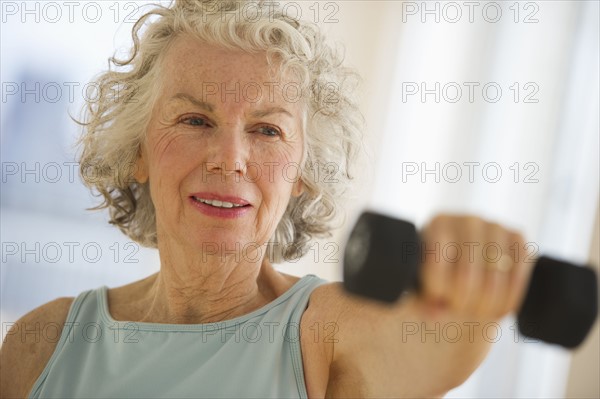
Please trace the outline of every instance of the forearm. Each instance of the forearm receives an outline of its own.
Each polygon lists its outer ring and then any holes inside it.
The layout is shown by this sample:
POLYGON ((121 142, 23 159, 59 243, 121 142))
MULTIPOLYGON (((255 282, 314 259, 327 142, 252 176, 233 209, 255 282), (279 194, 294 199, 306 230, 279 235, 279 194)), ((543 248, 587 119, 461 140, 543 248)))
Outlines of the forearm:
POLYGON ((499 325, 497 321, 482 318, 453 315, 449 313, 438 314, 416 299, 412 303, 407 305, 408 311, 404 313, 402 319, 396 328, 400 330, 399 338, 406 353, 414 362, 425 362, 429 375, 449 390, 461 384, 473 373, 486 357, 492 347, 493 337, 488 336, 495 334, 499 325))

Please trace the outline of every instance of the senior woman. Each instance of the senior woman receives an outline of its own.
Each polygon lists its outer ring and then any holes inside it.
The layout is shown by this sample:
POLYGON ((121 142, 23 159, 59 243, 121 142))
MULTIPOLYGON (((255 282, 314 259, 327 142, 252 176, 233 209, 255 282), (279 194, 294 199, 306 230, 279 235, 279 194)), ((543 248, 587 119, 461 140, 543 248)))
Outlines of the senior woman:
POLYGON ((86 183, 103 197, 111 221, 133 240, 159 250, 161 271, 142 280, 116 288, 103 287, 83 292, 75 298, 59 298, 32 311, 17 322, 2 348, 2 397, 13 397, 439 397, 463 382, 481 362, 490 347, 480 327, 518 308, 531 269, 521 259, 512 259, 512 269, 489 267, 479 252, 451 264, 432 253, 444 243, 494 241, 506 249, 523 238, 499 226, 474 217, 439 215, 426 226, 423 236, 429 251, 424 263, 422 294, 410 296, 389 307, 350 297, 338 285, 310 275, 299 278, 276 271, 272 263, 303 253, 312 238, 326 235, 337 218, 340 198, 350 180, 349 168, 360 145, 360 115, 352 95, 352 73, 342 66, 341 55, 326 43, 315 25, 290 19, 272 4, 204 1, 177 1, 169 7, 158 7, 141 18, 134 28, 134 46, 127 60, 112 60, 116 68, 99 76, 100 98, 89 106, 82 139, 81 173, 86 183), (58 326, 60 340, 35 340, 35 335, 15 333, 51 325, 58 326), (334 179, 325 179, 313 170, 333 161, 339 169, 334 179), (440 323, 450 323, 460 329, 451 339, 439 339, 440 323), (420 326, 426 334, 407 334, 406 326, 420 326))

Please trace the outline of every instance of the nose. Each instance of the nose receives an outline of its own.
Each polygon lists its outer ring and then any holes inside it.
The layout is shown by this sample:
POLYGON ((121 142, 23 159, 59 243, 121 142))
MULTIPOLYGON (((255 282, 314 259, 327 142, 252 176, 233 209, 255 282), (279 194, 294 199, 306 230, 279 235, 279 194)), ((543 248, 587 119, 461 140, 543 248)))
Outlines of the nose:
POLYGON ((244 174, 248 160, 249 148, 244 136, 243 128, 235 124, 227 124, 218 129, 209 139, 208 147, 208 156, 206 160, 206 168, 209 173, 217 173, 223 176, 232 176, 237 178, 244 174))

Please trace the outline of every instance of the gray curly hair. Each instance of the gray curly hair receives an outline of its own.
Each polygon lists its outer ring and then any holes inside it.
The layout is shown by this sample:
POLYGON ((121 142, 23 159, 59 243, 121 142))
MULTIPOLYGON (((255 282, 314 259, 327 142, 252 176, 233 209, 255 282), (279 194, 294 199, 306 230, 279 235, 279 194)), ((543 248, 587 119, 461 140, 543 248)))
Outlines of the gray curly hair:
POLYGON ((289 17, 272 3, 244 1, 226 1, 176 0, 168 6, 157 5, 138 19, 132 30, 133 45, 127 58, 119 59, 115 56, 109 59, 109 69, 95 79, 96 97, 86 103, 82 124, 80 171, 84 183, 104 201, 93 209, 108 208, 111 222, 132 239, 145 246, 157 247, 155 211, 150 195, 148 183, 141 184, 134 180, 135 165, 157 95, 156 84, 159 77, 161 56, 179 34, 191 34, 207 43, 254 52, 265 51, 270 64, 277 62, 281 71, 289 67, 301 77, 303 98, 306 114, 305 144, 301 175, 305 190, 299 197, 292 198, 267 249, 271 262, 277 263, 284 259, 296 259, 304 254, 313 238, 327 237, 340 219, 340 202, 353 180, 349 167, 355 160, 362 142, 363 117, 358 108, 355 92, 358 75, 352 70, 343 66, 343 52, 326 43, 317 25, 289 17))

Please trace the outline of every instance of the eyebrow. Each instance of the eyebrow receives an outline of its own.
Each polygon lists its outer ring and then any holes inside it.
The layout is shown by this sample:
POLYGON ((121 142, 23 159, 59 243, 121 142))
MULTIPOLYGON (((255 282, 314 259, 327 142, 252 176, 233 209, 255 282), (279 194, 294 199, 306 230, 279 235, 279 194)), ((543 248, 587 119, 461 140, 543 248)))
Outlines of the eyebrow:
MULTIPOLYGON (((214 106, 210 103, 200 100, 186 93, 177 93, 169 99, 172 100, 181 100, 189 102, 196 106, 205 110, 209 112, 214 112, 214 106)), ((293 115, 289 111, 284 108, 275 106, 262 110, 253 111, 251 114, 254 117, 259 118, 278 113, 284 114, 293 119, 293 115)))
POLYGON ((252 116, 259 118, 267 116, 271 114, 277 113, 281 113, 293 118, 293 116, 290 112, 283 108, 279 107, 271 107, 264 110, 259 110, 252 112, 252 116))
POLYGON ((178 93, 176 94, 169 99, 172 100, 183 100, 192 103, 192 104, 209 112, 213 112, 215 110, 214 109, 213 105, 207 102, 199 100, 192 96, 188 94, 184 93, 178 93))

